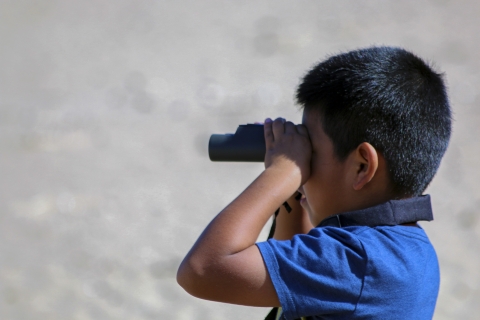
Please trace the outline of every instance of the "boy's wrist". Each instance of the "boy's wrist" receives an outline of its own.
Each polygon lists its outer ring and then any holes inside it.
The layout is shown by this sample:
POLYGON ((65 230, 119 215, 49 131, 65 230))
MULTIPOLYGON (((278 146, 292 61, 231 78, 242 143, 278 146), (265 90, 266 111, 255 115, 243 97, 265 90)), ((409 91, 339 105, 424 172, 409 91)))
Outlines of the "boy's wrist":
POLYGON ((299 170, 291 169, 284 168, 275 166, 270 166, 264 170, 264 174, 273 177, 278 185, 273 186, 275 189, 280 186, 282 190, 285 194, 284 201, 293 196, 301 185, 301 176, 299 170))

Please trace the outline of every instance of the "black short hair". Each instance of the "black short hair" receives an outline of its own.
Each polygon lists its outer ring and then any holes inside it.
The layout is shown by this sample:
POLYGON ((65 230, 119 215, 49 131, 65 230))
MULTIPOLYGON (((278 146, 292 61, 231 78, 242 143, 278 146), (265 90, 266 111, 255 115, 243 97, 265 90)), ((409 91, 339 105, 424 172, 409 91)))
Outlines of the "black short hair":
POLYGON ((296 97, 301 109, 308 111, 314 110, 321 115, 323 129, 333 142, 336 156, 342 161, 362 142, 368 142, 382 154, 386 161, 394 194, 397 198, 421 195, 433 178, 448 145, 451 133, 451 112, 442 73, 435 72, 433 67, 415 55, 401 48, 381 46, 361 49, 335 55, 316 65, 304 76, 303 81, 298 87, 296 97))

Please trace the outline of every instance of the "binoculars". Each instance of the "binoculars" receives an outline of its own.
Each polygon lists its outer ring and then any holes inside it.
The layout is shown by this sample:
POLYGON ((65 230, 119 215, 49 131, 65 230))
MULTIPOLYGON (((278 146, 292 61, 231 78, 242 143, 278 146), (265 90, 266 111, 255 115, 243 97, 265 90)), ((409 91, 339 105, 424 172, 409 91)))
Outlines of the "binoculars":
POLYGON ((266 148, 264 134, 264 128, 263 124, 248 124, 244 125, 239 125, 239 126, 234 134, 212 134, 209 140, 208 152, 211 161, 259 162, 264 162, 266 148))

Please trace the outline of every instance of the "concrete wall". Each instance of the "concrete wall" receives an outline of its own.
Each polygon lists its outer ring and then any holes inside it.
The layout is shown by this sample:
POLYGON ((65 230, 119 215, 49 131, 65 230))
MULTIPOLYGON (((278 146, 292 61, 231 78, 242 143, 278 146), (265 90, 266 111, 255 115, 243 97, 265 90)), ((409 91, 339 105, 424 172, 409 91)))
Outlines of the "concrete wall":
POLYGON ((239 194, 263 169, 263 164, 210 163, 206 153, 209 134, 233 132, 239 124, 281 116, 299 124, 301 117, 294 104, 293 93, 305 71, 328 54, 378 44, 401 46, 435 62, 439 70, 445 71, 455 119, 452 141, 438 173, 427 192, 432 195, 436 221, 422 224, 437 249, 443 279, 434 319, 475 319, 480 311, 479 207, 480 203, 480 120, 478 87, 480 82, 478 1, 429 0, 369 1, 246 1, 144 1, 119 0, 79 1, 1 1, 0 9, 0 319, 263 319, 268 309, 225 305, 192 298, 175 283, 175 272, 181 260, 211 218, 239 194))

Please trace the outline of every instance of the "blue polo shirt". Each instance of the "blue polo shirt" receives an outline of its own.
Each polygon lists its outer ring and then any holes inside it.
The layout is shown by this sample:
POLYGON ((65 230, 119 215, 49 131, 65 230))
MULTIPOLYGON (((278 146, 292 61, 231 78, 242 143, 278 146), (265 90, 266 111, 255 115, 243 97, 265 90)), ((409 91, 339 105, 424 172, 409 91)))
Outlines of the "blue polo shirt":
MULTIPOLYGON (((352 225, 345 227, 316 227, 305 235, 296 235, 290 240, 279 241, 273 239, 263 242, 257 243, 278 296, 283 311, 281 319, 294 319, 309 315, 314 319, 432 319, 439 288, 439 268, 436 253, 423 229, 418 226, 387 225, 377 226, 352 225)), ((403 202, 387 203, 367 209, 361 210, 361 214, 378 214, 383 206, 384 211, 412 209, 412 201, 417 201, 419 210, 431 210, 430 197, 419 197, 403 202)))

